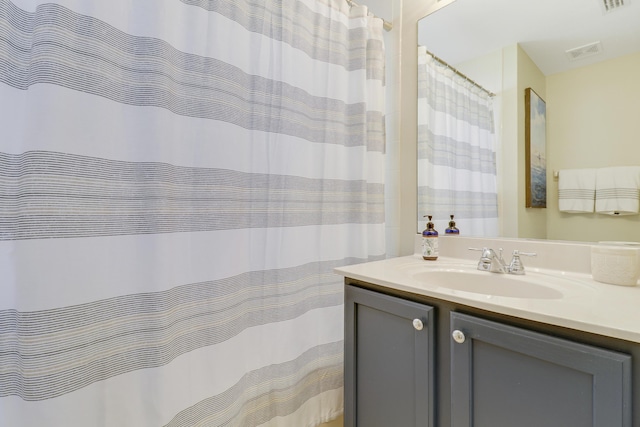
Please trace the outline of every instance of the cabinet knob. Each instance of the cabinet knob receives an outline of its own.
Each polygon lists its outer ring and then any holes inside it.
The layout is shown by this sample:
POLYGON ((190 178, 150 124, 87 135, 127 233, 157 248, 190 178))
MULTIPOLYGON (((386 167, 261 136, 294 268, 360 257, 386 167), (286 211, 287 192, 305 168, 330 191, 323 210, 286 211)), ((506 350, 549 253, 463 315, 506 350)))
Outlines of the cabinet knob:
POLYGON ((423 329, 424 326, 422 321, 419 319, 414 319, 412 323, 413 323, 414 328, 419 331, 423 329))
POLYGON ((452 332, 452 336, 455 342, 461 344, 465 342, 466 338, 463 332, 459 330, 455 330, 452 332))

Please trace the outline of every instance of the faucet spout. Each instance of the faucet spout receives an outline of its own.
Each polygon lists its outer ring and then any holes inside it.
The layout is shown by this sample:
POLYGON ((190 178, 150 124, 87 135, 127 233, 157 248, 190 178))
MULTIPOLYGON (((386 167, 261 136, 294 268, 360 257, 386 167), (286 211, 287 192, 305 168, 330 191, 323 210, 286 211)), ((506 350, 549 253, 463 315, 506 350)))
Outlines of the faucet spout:
POLYGON ((487 271, 495 273, 501 273, 503 274, 508 272, 508 267, 502 257, 502 249, 499 249, 499 255, 493 249, 489 248, 482 248, 482 255, 478 263, 477 269, 481 271, 487 271))

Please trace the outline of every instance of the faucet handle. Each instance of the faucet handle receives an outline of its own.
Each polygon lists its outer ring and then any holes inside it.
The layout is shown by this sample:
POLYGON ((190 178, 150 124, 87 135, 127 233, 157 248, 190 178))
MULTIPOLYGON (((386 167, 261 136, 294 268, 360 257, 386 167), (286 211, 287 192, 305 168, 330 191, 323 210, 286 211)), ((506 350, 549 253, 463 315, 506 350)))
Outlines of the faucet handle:
POLYGON ((478 251, 482 252, 481 256, 481 260, 483 258, 490 258, 491 254, 490 253, 490 249, 486 247, 479 248, 469 247, 468 250, 477 251, 478 251))
POLYGON ((492 251, 490 248, 486 247, 479 248, 469 247, 468 250, 478 251, 482 252, 481 258, 482 257, 490 257, 492 251))
POLYGON ((537 253, 521 252, 518 250, 514 250, 513 253, 512 259, 509 265, 508 270, 509 274, 524 275, 525 273, 525 269, 519 256, 537 256, 537 253))
POLYGON ((533 256, 537 256, 537 253, 529 252, 522 252, 518 250, 514 250, 513 252, 513 256, 520 256, 520 255, 524 256, 528 256, 532 257, 533 256))

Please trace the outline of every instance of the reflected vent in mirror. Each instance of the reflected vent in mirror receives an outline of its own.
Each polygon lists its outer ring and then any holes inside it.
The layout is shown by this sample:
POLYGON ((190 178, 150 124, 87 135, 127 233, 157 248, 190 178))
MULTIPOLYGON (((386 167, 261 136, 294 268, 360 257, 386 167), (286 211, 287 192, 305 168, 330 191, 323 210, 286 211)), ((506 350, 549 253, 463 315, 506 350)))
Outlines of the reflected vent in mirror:
POLYGON ((604 12, 607 13, 617 10, 627 4, 629 0, 599 0, 601 3, 603 7, 604 12))
POLYGON ((569 60, 576 60, 591 56, 598 54, 602 52, 602 46, 600 40, 586 45, 571 49, 565 51, 566 54, 569 60))

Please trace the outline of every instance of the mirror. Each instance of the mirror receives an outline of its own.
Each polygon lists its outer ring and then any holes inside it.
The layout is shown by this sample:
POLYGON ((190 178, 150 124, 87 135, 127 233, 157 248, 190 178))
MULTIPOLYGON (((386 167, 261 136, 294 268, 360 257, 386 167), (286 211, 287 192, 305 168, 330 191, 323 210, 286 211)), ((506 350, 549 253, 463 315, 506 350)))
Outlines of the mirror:
MULTIPOLYGON (((497 156, 499 235, 503 237, 536 238, 581 241, 640 241, 640 215, 615 216, 593 213, 573 214, 558 211, 558 181, 553 173, 565 169, 600 168, 616 166, 640 166, 640 105, 640 5, 640 1, 618 0, 538 0, 534 2, 515 2, 511 0, 455 0, 418 21, 418 43, 486 89, 494 93, 495 135, 497 156), (546 166, 547 208, 525 208, 525 89, 531 87, 546 103, 546 166)), ((449 218, 436 218, 436 229, 444 231, 449 218)), ((424 227, 423 212, 418 212, 418 234, 424 227)), ((464 218, 456 218, 457 226, 465 234, 464 218)))

